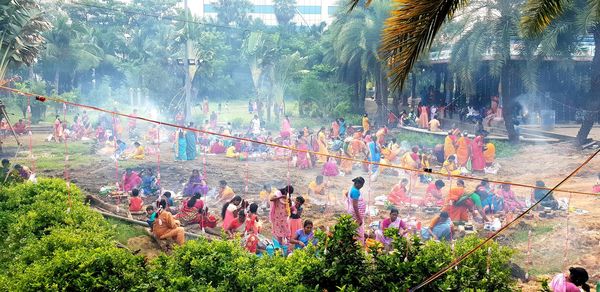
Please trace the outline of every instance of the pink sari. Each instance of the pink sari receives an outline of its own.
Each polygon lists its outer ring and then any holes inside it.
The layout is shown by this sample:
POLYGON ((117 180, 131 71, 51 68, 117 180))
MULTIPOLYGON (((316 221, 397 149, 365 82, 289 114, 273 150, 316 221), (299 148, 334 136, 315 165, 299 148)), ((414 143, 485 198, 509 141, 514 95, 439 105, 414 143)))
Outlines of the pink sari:
MULTIPOLYGON (((301 169, 306 169, 310 167, 309 156, 308 158, 309 154, 306 152, 297 151, 297 159, 296 166, 301 169)), ((300 150, 304 150, 308 151, 309 149, 307 144, 303 142, 299 143, 297 149, 300 150)))
POLYGON ((286 138, 290 137, 291 133, 291 127, 290 123, 288 119, 284 118, 282 122, 282 128, 281 126, 280 136, 284 138, 286 138))

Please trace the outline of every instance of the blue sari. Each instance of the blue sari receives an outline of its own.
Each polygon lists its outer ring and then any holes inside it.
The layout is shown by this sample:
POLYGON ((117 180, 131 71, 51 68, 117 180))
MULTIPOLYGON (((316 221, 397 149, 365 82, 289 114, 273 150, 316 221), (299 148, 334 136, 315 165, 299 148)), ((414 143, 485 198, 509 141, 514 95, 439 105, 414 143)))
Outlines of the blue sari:
POLYGON ((187 153, 186 151, 187 147, 187 143, 185 138, 178 138, 178 144, 177 155, 176 159, 179 160, 187 160, 187 153))
POLYGON ((185 135, 186 145, 186 150, 187 160, 194 160, 196 157, 197 153, 196 148, 196 144, 197 138, 196 133, 191 131, 187 131, 185 135))
MULTIPOLYGON (((374 141, 370 141, 368 145, 369 149, 369 161, 378 163, 380 162, 381 154, 380 150, 377 147, 376 143, 374 141)), ((378 170, 379 165, 372 164, 371 167, 373 173, 377 172, 378 170)))
POLYGON ((140 178, 142 179, 141 188, 146 196, 155 194, 159 189, 159 188, 156 182, 156 177, 152 175, 152 176, 148 175, 144 175, 140 178))

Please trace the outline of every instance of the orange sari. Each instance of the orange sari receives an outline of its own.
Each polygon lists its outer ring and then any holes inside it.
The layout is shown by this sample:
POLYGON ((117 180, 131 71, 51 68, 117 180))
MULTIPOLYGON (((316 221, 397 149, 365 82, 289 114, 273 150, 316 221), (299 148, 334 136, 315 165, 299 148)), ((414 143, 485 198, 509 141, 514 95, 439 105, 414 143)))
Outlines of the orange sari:
POLYGON ((456 154, 456 149, 455 149, 453 140, 449 134, 447 137, 446 135, 444 146, 444 159, 448 159, 449 156, 456 154))
POLYGON ((469 143, 468 138, 462 137, 460 137, 457 142, 457 147, 456 152, 458 163, 461 166, 465 166, 469 158, 469 143))
POLYGON ((457 201, 461 198, 465 191, 464 187, 454 187, 456 188, 451 188, 449 192, 445 203, 446 205, 442 210, 448 212, 450 218, 454 221, 468 221, 469 217, 468 216, 468 209, 465 205, 456 206, 452 204, 457 201))

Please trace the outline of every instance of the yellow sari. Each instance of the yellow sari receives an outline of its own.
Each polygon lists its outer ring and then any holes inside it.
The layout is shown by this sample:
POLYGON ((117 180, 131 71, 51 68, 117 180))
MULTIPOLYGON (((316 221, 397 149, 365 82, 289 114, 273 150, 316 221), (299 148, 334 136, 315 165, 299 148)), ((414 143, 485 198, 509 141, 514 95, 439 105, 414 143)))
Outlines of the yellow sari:
POLYGON ((327 160, 327 156, 324 156, 329 154, 327 149, 327 145, 326 138, 325 134, 321 131, 318 135, 317 142, 319 147, 319 151, 318 152, 326 155, 318 155, 318 161, 322 163, 325 163, 327 160))

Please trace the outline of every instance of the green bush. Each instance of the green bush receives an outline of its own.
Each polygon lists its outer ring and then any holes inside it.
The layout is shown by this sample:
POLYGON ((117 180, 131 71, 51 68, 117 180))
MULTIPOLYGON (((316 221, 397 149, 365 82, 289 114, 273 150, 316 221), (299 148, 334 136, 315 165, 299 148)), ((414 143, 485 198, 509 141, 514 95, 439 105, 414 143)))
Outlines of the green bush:
MULTIPOLYGON (((0 242, 1 253, 0 258, 0 286, 12 291, 54 290, 73 291, 147 291, 356 291, 404 291, 418 284, 482 241, 474 236, 457 241, 453 252, 448 244, 435 242, 422 243, 419 238, 401 238, 394 229, 386 230, 386 235, 393 238, 393 252, 381 253, 376 250, 368 253, 355 241, 357 225, 349 215, 342 215, 329 234, 317 231, 318 245, 296 251, 289 257, 258 256, 247 253, 238 240, 192 240, 174 250, 172 255, 162 255, 146 264, 144 259, 116 246, 115 236, 117 232, 98 214, 85 205, 80 191, 72 185, 70 205, 65 183, 58 179, 40 179, 38 184, 23 184, 0 188, 0 223, 5 236, 0 242)), ((424 288, 429 291, 457 290, 511 291, 513 286, 508 265, 512 250, 492 243, 474 253, 458 266, 424 288)))

